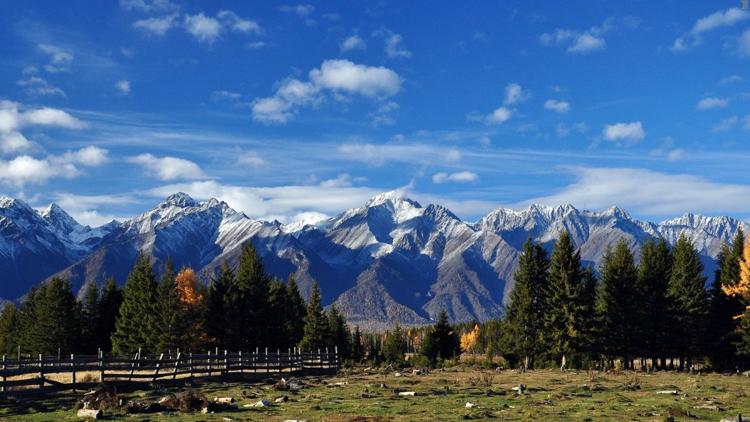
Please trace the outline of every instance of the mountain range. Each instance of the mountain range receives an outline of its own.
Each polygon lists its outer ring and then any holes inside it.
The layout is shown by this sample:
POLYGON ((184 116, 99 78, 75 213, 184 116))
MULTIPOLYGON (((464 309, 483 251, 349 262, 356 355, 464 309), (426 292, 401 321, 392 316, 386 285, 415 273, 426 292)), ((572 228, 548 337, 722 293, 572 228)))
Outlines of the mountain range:
POLYGON ((235 266, 243 243, 252 241, 269 272, 282 279, 294 274, 305 297, 315 280, 320 283, 325 304, 335 304, 351 322, 369 328, 381 328, 397 322, 412 325, 428 323, 443 308, 453 321, 484 320, 501 316, 509 295, 522 244, 530 237, 550 249, 561 230, 569 230, 587 266, 598 267, 607 248, 624 238, 636 254, 645 240, 662 237, 673 244, 682 233, 689 237, 703 258, 707 277, 712 275, 721 244, 730 241, 738 229, 750 230, 747 223, 728 217, 710 217, 688 214, 656 224, 633 219, 625 210, 615 207, 600 211, 579 210, 571 205, 553 206, 532 205, 525 210, 496 209, 476 222, 464 222, 447 208, 433 204, 424 206, 394 190, 373 197, 365 204, 328 219, 287 224, 254 220, 216 199, 200 202, 183 193, 174 193, 153 208, 129 220, 112 222, 96 228, 81 225, 56 204, 38 211, 19 199, 0 197, 0 298, 18 300, 31 286, 56 275, 70 280, 77 291, 90 282, 100 283, 108 276, 122 284, 140 251, 152 255, 157 269, 170 257, 177 268, 188 265, 197 271, 201 280, 208 283, 224 260, 235 266))

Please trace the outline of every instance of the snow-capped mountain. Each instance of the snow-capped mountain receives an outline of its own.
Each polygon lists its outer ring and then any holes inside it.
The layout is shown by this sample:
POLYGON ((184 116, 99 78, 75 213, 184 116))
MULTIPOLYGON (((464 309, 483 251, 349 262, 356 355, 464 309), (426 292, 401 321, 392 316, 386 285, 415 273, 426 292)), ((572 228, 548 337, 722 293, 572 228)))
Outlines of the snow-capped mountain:
POLYGON ((749 233, 749 224, 727 217, 707 217, 690 214, 656 224, 633 219, 626 211, 616 207, 601 211, 577 210, 573 205, 549 206, 533 205, 524 210, 496 209, 475 223, 466 223, 441 205, 423 205, 394 191, 373 197, 363 205, 327 219, 316 215, 291 224, 253 220, 216 199, 200 202, 183 193, 173 194, 151 209, 131 219, 95 228, 80 225, 55 203, 38 212, 19 200, 0 196, 0 269, 7 279, 0 287, 0 297, 16 299, 35 283, 55 275, 70 279, 75 288, 112 277, 123 283, 139 252, 152 255, 158 270, 166 259, 171 258, 176 267, 189 266, 197 270, 202 280, 207 283, 224 260, 236 264, 242 244, 252 241, 270 272, 282 279, 294 274, 306 295, 314 279, 320 283, 325 303, 334 303, 352 322, 373 327, 394 323, 419 324, 426 323, 444 308, 453 320, 484 319, 500 316, 509 295, 522 244, 530 237, 550 249, 561 230, 570 232, 587 265, 598 266, 606 249, 623 237, 637 253, 645 240, 662 236, 673 244, 682 233, 690 238, 705 260, 707 275, 712 273, 721 243, 731 240, 739 227, 749 233))

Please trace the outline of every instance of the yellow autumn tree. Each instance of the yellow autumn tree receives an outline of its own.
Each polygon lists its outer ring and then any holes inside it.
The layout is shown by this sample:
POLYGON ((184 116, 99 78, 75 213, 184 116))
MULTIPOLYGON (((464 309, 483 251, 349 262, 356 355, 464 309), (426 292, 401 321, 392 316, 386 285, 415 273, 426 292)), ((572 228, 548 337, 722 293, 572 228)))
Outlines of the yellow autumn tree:
POLYGON ((476 323, 474 327, 471 331, 464 334, 460 337, 461 349, 467 352, 473 352, 475 347, 478 343, 480 331, 480 327, 476 323))
MULTIPOLYGON (((739 258, 740 274, 739 280, 736 284, 721 286, 724 293, 730 296, 738 296, 743 299, 746 303, 750 303, 750 241, 747 241, 744 246, 742 256, 739 258)), ((750 311, 750 306, 747 306, 745 310, 750 311)), ((743 315, 739 315, 734 318, 739 318, 743 315)))
POLYGON ((184 316, 188 319, 188 323, 191 328, 189 346, 193 349, 197 349, 201 344, 205 344, 208 339, 203 326, 200 316, 202 308, 204 304, 205 294, 199 287, 195 272, 192 268, 184 267, 180 271, 175 278, 176 287, 182 307, 184 311, 184 316))

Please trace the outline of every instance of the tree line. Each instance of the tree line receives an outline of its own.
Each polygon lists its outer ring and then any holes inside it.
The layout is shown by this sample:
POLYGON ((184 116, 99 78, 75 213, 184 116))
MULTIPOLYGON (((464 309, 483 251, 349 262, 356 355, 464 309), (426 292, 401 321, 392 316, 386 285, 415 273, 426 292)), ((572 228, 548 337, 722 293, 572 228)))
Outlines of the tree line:
POLYGON ((207 287, 198 282, 195 272, 188 267, 176 272, 168 259, 158 278, 150 256, 140 254, 121 290, 113 279, 108 279, 101 290, 93 282, 86 287, 81 299, 77 300, 68 281, 54 278, 30 290, 20 306, 11 303, 4 306, 0 314, 0 353, 14 355, 19 349, 25 354, 46 354, 69 353, 93 354, 101 350, 108 353, 131 355, 139 350, 143 353, 155 353, 180 350, 198 352, 216 348, 235 351, 274 350, 298 347, 306 351, 337 347, 341 358, 350 358, 352 351, 352 335, 343 317, 333 305, 323 310, 319 287, 315 282, 309 302, 304 301, 292 276, 284 283, 267 274, 253 244, 249 242, 243 246, 236 270, 225 261, 207 287))

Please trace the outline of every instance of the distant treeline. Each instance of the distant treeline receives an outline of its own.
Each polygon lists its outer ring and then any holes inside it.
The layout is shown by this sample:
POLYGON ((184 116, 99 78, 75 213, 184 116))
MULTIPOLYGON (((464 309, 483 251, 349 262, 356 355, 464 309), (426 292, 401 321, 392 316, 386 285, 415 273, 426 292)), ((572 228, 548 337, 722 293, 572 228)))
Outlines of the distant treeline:
POLYGON ((8 303, 0 313, 0 354, 15 355, 19 349, 25 354, 48 354, 67 353, 96 354, 99 349, 108 353, 132 355, 141 348, 142 353, 153 353, 179 349, 197 352, 216 348, 234 351, 272 350, 299 347, 305 351, 338 347, 340 357, 345 359, 351 355, 352 335, 342 315, 333 307, 323 311, 318 284, 314 285, 309 303, 304 303, 293 277, 284 283, 272 278, 264 269, 261 261, 252 244, 248 242, 243 248, 238 267, 233 270, 226 262, 208 287, 198 283, 193 269, 185 268, 176 273, 168 260, 158 281, 149 256, 139 256, 121 291, 112 279, 106 281, 101 292, 95 283, 88 284, 81 301, 76 301, 69 282, 56 278, 31 289, 20 307, 8 303))

